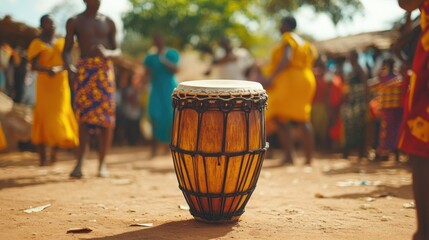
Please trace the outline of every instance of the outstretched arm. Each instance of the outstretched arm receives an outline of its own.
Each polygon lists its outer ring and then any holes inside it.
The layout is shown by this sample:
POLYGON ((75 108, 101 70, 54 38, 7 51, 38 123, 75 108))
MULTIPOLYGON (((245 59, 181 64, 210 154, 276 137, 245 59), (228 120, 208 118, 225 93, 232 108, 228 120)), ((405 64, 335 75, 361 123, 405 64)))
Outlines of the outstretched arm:
POLYGON ((40 53, 31 60, 31 68, 33 71, 49 73, 48 74, 51 76, 55 75, 56 71, 55 70, 53 67, 46 67, 39 64, 40 53))
POLYGON ((268 77, 265 84, 264 85, 263 83, 264 87, 269 87, 272 83, 276 76, 285 68, 286 68, 290 61, 292 56, 292 51, 293 51, 290 45, 287 45, 284 47, 282 59, 274 71, 271 76, 268 77))
POLYGON ((412 59, 410 59, 406 56, 402 50, 406 44, 410 44, 410 42, 414 40, 413 39, 415 36, 420 35, 421 30, 420 25, 420 21, 418 20, 412 22, 408 18, 410 18, 410 12, 407 13, 407 22, 402 31, 400 31, 400 34, 397 40, 392 44, 391 48, 393 52, 403 63, 407 65, 411 65, 412 61, 412 59))
POLYGON ((74 38, 75 28, 76 22, 75 24, 75 19, 71 18, 67 21, 66 26, 66 32, 65 43, 62 55, 65 69, 69 71, 69 73, 72 72, 76 72, 76 68, 72 65, 72 58, 71 53, 74 43, 74 38))
POLYGON ((179 69, 178 65, 168 60, 165 56, 166 55, 160 55, 160 61, 166 66, 169 71, 173 73, 177 73, 179 70, 179 69))
POLYGON ((420 7, 424 1, 425 0, 398 0, 398 3, 400 7, 407 11, 412 11, 420 7))
POLYGON ((106 49, 104 55, 105 53, 105 56, 110 58, 114 57, 118 57, 121 55, 121 51, 119 47, 118 49, 116 38, 116 36, 117 30, 114 22, 109 17, 108 21, 111 30, 109 34, 109 42, 110 48, 106 49))
POLYGON ((71 53, 74 43, 74 37, 76 24, 74 18, 71 18, 67 21, 66 26, 66 32, 65 43, 62 55, 64 64, 64 68, 67 70, 68 74, 69 87, 72 89, 73 85, 72 82, 77 71, 76 67, 72 65, 72 58, 71 53))

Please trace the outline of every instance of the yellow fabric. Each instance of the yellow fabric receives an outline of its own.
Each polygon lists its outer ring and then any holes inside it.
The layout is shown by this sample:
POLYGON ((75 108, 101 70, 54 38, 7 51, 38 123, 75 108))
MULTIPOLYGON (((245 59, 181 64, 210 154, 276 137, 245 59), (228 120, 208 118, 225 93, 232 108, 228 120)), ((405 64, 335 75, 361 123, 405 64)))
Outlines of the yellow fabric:
MULTIPOLYGON (((49 76, 46 72, 39 72, 37 76, 36 95, 36 100, 32 130, 32 140, 34 144, 44 144, 52 146, 65 147, 74 147, 78 145, 78 126, 71 105, 71 95, 66 71, 62 71, 53 76, 49 76)), ((34 57, 39 56, 39 64, 46 67, 63 66, 62 56, 61 55, 64 45, 64 39, 59 39, 54 42, 52 47, 39 39, 34 39, 30 45, 28 51, 28 56, 31 62, 34 57)))
POLYGON ((0 125, 0 150, 5 149, 7 146, 6 138, 5 137, 2 127, 1 123, 0 125))
POLYGON ((270 64, 264 70, 265 76, 270 76, 279 64, 282 59, 284 53, 284 49, 288 44, 292 50, 292 56, 288 65, 277 75, 272 84, 267 90, 268 96, 268 107, 266 117, 268 122, 274 118, 284 121, 292 120, 295 121, 309 121, 311 112, 311 105, 315 92, 316 84, 314 75, 312 71, 313 62, 317 56, 317 52, 313 46, 293 33, 288 32, 283 34, 281 43, 273 50, 270 64))
POLYGON ((420 26, 423 32, 424 31, 425 31, 428 25, 428 17, 429 17, 426 12, 423 9, 419 12, 421 13, 420 20, 420 26))
POLYGON ((420 24, 423 34, 422 32, 421 41, 422 45, 425 51, 429 51, 429 31, 426 31, 426 30, 428 26, 429 17, 426 11, 423 10, 425 9, 421 9, 420 14, 421 12, 420 20, 420 24))

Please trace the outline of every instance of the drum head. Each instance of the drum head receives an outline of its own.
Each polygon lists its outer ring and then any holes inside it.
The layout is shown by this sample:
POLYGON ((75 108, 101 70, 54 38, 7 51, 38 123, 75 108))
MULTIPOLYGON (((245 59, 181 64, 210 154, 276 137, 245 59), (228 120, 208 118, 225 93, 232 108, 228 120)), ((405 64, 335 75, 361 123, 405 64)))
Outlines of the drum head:
POLYGON ((232 95, 239 94, 237 95, 248 94, 258 94, 265 93, 265 91, 260 83, 250 81, 234 80, 197 80, 193 81, 189 81, 183 82, 179 84, 175 91, 178 92, 190 94, 205 95, 232 95))

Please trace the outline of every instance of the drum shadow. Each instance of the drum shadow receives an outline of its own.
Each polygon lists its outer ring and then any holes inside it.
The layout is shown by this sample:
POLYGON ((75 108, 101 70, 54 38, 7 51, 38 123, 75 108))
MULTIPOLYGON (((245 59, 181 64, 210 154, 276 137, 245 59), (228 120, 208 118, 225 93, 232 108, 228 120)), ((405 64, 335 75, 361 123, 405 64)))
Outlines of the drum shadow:
POLYGON ((332 175, 355 174, 362 174, 360 173, 369 174, 377 174, 385 172, 395 173, 395 171, 400 171, 405 170, 403 171, 411 172, 410 166, 406 163, 398 163, 393 161, 385 162, 371 162, 363 164, 356 162, 348 162, 346 159, 345 162, 346 163, 343 167, 330 169, 322 172, 325 175, 332 175))
POLYGON ((363 193, 362 192, 354 193, 350 193, 338 195, 330 196, 326 196, 323 198, 330 199, 359 199, 371 197, 372 198, 379 198, 392 197, 399 198, 407 200, 411 200, 414 199, 412 188, 412 184, 406 184, 396 187, 395 186, 381 185, 377 186, 377 189, 371 192, 367 192, 363 193))
POLYGON ((201 240, 216 239, 222 237, 226 235, 233 230, 234 224, 208 224, 202 223, 192 219, 189 220, 175 221, 162 224, 161 225, 130 232, 128 232, 112 236, 96 238, 91 238, 91 240, 124 240, 122 239, 131 240, 151 239, 162 240, 172 239, 201 240))
POLYGON ((60 176, 60 177, 53 175, 47 175, 45 176, 34 176, 20 177, 14 178, 0 179, 0 190, 6 189, 9 188, 18 188, 35 186, 40 185, 51 184, 60 183, 71 182, 75 180, 69 179, 64 179, 64 178, 60 176))

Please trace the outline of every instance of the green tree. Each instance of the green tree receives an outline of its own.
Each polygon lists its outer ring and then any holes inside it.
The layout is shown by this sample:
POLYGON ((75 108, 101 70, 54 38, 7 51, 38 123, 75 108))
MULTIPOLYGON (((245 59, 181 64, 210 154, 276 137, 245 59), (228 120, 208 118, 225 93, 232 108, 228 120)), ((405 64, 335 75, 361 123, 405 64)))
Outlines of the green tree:
POLYGON ((121 43, 121 50, 127 55, 134 58, 139 60, 143 59, 144 55, 149 48, 150 48, 152 43, 151 42, 149 38, 145 38, 139 33, 129 30, 128 30, 121 43))
POLYGON ((320 13, 326 13, 331 19, 334 24, 336 24, 344 20, 348 20, 352 19, 355 14, 363 10, 363 6, 360 0, 262 0, 268 13, 273 14, 278 14, 291 13, 303 6, 309 6, 313 8, 315 12, 320 13))
POLYGON ((257 22, 258 16, 251 11, 257 8, 252 1, 246 0, 195 0, 191 1, 185 0, 130 0, 131 6, 131 10, 123 16, 124 30, 136 32, 145 37, 149 37, 156 32, 163 32, 168 43, 173 46, 181 49, 187 46, 188 44, 201 50, 208 50, 212 41, 217 39, 223 35, 233 35, 242 40, 244 45, 249 45, 252 38, 251 33, 248 28, 248 24, 252 22, 257 22))
POLYGON ((276 40, 277 32, 277 24, 279 17, 287 13, 292 13, 302 6, 310 6, 318 13, 327 13, 335 24, 341 21, 351 18, 364 7, 359 0, 129 0, 131 6, 130 10, 123 15, 123 20, 125 35, 123 42, 124 52, 130 51, 130 55, 147 51, 149 40, 156 31, 164 34, 169 45, 180 49, 190 46, 204 52, 210 52, 214 44, 221 36, 226 35, 233 38, 242 46, 256 48, 263 47, 257 51, 263 52, 269 44, 276 40), (139 36, 145 39, 145 43, 138 43, 139 36))

